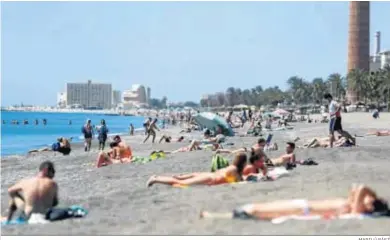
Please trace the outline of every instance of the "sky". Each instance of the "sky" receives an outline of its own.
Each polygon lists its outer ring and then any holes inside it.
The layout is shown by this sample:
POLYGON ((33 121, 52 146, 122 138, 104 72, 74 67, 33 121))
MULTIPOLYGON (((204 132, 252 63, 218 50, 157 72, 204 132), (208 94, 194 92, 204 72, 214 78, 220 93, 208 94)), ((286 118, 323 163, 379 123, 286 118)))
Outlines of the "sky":
MULTIPOLYGON (((1 2, 1 69, 1 106, 15 104, 56 105, 58 92, 64 91, 67 82, 85 82, 90 78, 93 82, 112 83, 113 89, 124 90, 138 83, 151 87, 152 97, 159 98, 167 96, 170 101, 198 101, 203 94, 224 91, 229 87, 251 88, 260 84, 264 87, 277 86, 285 90, 287 78, 297 75, 309 80, 318 77, 326 78, 331 72, 345 74, 347 62, 348 2, 1 2)), ((382 49, 390 49, 390 2, 371 2, 371 53, 373 49, 375 31, 382 30, 382 49)))

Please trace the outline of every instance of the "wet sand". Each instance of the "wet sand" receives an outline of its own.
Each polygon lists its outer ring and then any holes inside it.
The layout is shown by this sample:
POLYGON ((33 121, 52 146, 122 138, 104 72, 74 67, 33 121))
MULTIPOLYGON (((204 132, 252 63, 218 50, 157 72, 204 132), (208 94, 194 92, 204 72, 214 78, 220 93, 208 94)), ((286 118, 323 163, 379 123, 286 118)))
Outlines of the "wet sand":
MULTIPOLYGON (((206 234, 225 235, 334 235, 338 234, 369 235, 389 234, 390 219, 292 221, 276 225, 266 221, 224 220, 211 220, 199 219, 199 214, 202 209, 213 211, 231 211, 234 207, 248 203, 281 199, 300 198, 318 199, 336 197, 345 197, 352 183, 364 183, 374 188, 380 196, 390 201, 390 190, 388 182, 390 175, 390 137, 367 137, 358 139, 358 148, 311 149, 296 149, 298 159, 313 157, 321 165, 315 166, 299 166, 291 172, 291 176, 271 182, 214 186, 197 186, 185 189, 180 189, 162 185, 155 185, 150 188, 146 188, 146 182, 152 174, 163 175, 200 171, 209 171, 213 152, 206 150, 177 154, 145 164, 120 164, 97 169, 93 166, 98 150, 85 153, 80 145, 74 146, 70 156, 62 156, 52 153, 44 153, 26 157, 8 157, 1 160, 1 212, 3 216, 7 207, 7 188, 20 178, 35 175, 40 163, 45 160, 52 160, 57 168, 56 179, 60 188, 60 206, 81 205, 89 211, 89 215, 82 219, 74 219, 42 225, 23 225, 2 227, 2 235, 169 235, 202 235, 206 234)), ((296 123, 294 130, 282 132, 274 132, 274 140, 282 149, 267 154, 276 157, 283 152, 284 142, 299 136, 302 140, 296 144, 302 145, 305 139, 317 136, 327 136, 329 125, 317 123, 296 123)), ((390 114, 382 114, 380 119, 374 121, 368 113, 351 113, 343 115, 343 127, 353 134, 363 134, 370 129, 390 127, 390 114)), ((174 150, 188 143, 140 144, 143 136, 125 137, 132 147, 135 156, 146 156, 153 150, 174 150)), ((234 142, 233 148, 252 145, 258 138, 246 137, 228 138, 228 142, 234 142)), ((163 131, 177 136, 177 128, 163 131)), ((191 135, 200 136, 200 132, 191 135)), ((96 142, 92 148, 98 148, 96 142)))

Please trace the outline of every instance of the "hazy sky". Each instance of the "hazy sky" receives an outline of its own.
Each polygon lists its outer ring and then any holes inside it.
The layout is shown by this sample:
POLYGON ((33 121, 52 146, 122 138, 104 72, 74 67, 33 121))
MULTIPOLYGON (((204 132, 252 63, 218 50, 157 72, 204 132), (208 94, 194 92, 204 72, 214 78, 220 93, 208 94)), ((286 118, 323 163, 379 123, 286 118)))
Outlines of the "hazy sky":
MULTIPOLYGON (((230 87, 250 88, 260 84, 264 87, 278 85, 284 90, 288 78, 293 75, 299 75, 310 80, 315 77, 324 77, 334 72, 345 74, 347 54, 348 2, 155 2, 2 2, 2 93, 2 105, 25 103, 55 105, 57 92, 64 91, 66 82, 86 82, 89 78, 93 81, 111 83, 114 89, 123 90, 137 82, 151 87, 153 97, 168 96, 170 101, 199 100, 202 94, 225 90, 230 87)), ((375 30, 382 30, 382 49, 390 49, 390 2, 371 2, 371 50, 373 47, 375 30)))

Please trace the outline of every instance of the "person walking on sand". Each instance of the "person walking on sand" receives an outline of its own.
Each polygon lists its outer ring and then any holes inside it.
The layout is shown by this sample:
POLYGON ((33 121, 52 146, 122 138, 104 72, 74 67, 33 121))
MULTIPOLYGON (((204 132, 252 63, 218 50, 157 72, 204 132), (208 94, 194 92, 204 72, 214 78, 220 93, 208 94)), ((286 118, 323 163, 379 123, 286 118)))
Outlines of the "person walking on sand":
POLYGON ((53 179, 55 175, 54 163, 45 160, 39 167, 39 172, 37 176, 32 178, 22 180, 9 188, 8 192, 10 199, 9 210, 7 218, 7 221, 10 221, 17 210, 21 210, 21 215, 20 217, 27 221, 32 217, 44 220, 47 212, 50 208, 55 207, 58 203, 58 185, 53 179))
POLYGON ((145 135, 148 135, 148 130, 150 123, 151 125, 152 119, 150 116, 149 118, 147 118, 143 124, 143 126, 145 130, 145 135))
POLYGON ((84 150, 87 151, 85 152, 90 151, 92 139, 93 137, 93 128, 91 124, 91 120, 89 118, 86 122, 86 123, 82 128, 82 132, 84 136, 84 150))
POLYGON ((150 136, 154 137, 152 139, 152 143, 154 143, 156 136, 156 132, 155 130, 161 131, 160 130, 157 126, 157 121, 158 121, 156 117, 149 125, 147 132, 147 135, 144 141, 142 142, 144 143, 148 140, 150 136))
POLYGON ((104 119, 102 119, 101 122, 101 126, 98 127, 98 134, 99 146, 99 150, 104 150, 105 144, 109 130, 107 127, 104 119))
POLYGON ((329 128, 330 136, 330 145, 331 149, 335 140, 334 132, 336 131, 337 132, 344 137, 352 141, 354 145, 356 145, 355 138, 352 137, 348 132, 343 130, 342 126, 341 109, 341 105, 336 102, 333 98, 331 94, 328 93, 324 95, 324 99, 328 100, 329 102, 329 106, 330 124, 329 128))

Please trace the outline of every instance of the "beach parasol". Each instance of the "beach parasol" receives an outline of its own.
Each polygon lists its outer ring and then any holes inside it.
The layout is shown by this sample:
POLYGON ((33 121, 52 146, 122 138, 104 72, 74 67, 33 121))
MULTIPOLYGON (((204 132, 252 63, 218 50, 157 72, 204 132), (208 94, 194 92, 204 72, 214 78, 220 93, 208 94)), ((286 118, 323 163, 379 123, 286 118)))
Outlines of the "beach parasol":
POLYGON ((194 115, 193 119, 194 119, 196 123, 203 127, 210 129, 214 129, 218 126, 221 126, 226 133, 225 135, 230 136, 234 136, 234 132, 224 118, 223 118, 219 116, 214 113, 208 112, 204 112, 194 115))

